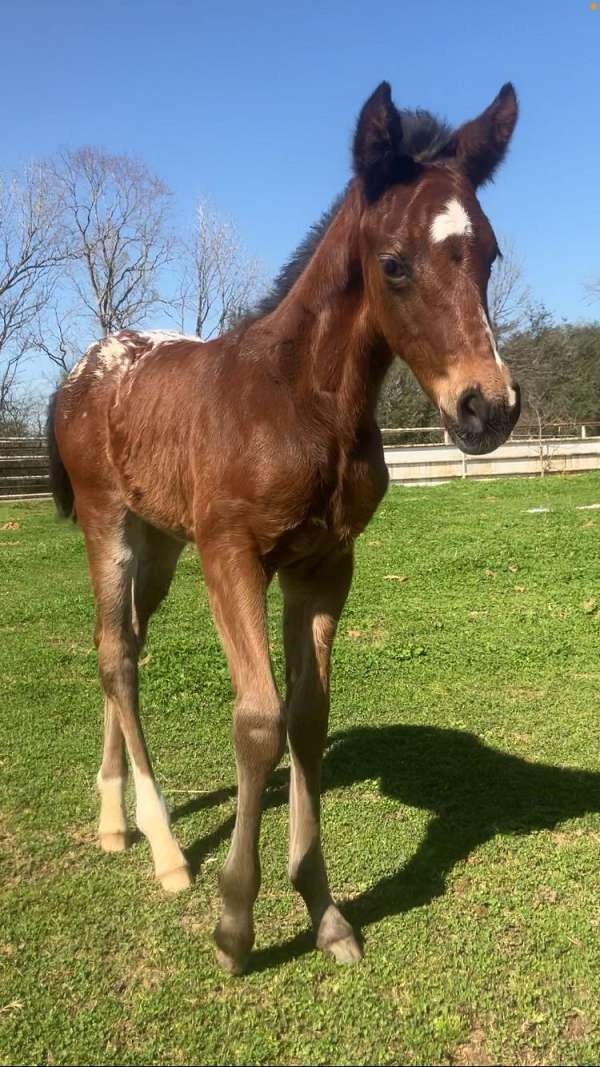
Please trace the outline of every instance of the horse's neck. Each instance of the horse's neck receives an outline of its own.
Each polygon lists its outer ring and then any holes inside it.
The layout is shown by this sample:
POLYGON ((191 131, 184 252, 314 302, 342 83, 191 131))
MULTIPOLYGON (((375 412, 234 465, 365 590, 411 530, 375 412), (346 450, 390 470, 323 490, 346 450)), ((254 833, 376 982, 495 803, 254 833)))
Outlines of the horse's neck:
POLYGON ((296 364, 296 388, 304 406, 313 402, 320 411, 327 410, 327 420, 340 438, 352 442, 363 424, 373 420, 382 380, 393 358, 387 346, 373 328, 363 285, 358 246, 358 229, 359 215, 356 190, 350 190, 303 273, 272 317, 271 326, 282 340, 276 349, 285 352, 284 359, 289 360, 289 351, 293 350, 296 364))

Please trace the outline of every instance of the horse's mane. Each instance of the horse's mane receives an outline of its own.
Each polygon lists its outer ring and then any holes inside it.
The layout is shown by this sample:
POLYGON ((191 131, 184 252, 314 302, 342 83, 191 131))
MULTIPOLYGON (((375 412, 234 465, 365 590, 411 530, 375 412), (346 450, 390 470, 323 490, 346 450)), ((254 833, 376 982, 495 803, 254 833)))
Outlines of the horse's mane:
MULTIPOLYGON (((346 195, 347 189, 334 200, 332 205, 310 229, 291 256, 278 273, 269 291, 252 310, 242 317, 242 321, 256 320, 273 312, 285 298, 305 269, 338 211, 346 195)), ((419 163, 432 162, 443 154, 452 132, 448 124, 425 110, 419 109, 413 111, 405 110, 401 111, 403 138, 402 144, 406 154, 419 163)))

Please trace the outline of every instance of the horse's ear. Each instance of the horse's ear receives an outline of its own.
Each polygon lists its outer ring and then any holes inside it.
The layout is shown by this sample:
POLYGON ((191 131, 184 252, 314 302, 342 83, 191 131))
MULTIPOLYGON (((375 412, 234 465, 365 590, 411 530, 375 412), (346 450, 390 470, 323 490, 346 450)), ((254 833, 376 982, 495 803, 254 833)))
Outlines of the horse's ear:
POLYGON ((390 184, 407 179, 414 171, 414 162, 402 153, 402 122, 400 113, 392 102, 390 84, 384 81, 378 87, 364 105, 359 116, 353 144, 353 161, 355 173, 361 178, 367 201, 375 201, 390 184))
POLYGON ((443 155, 455 157, 458 164, 475 188, 491 179, 496 169, 505 156, 518 116, 518 105, 516 93, 511 83, 506 83, 492 103, 479 117, 466 123, 455 131, 444 151, 443 155))

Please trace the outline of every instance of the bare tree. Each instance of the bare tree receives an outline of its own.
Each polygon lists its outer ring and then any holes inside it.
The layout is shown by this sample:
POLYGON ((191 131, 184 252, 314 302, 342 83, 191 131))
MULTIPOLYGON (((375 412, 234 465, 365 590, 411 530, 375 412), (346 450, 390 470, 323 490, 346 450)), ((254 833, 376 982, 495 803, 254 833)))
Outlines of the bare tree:
POLYGON ((188 323, 196 335, 206 340, 224 332, 241 312, 247 309, 254 302, 263 286, 263 274, 260 264, 246 252, 233 222, 221 216, 207 199, 201 198, 198 204, 194 229, 191 240, 180 244, 180 269, 178 290, 171 304, 179 329, 185 330, 188 323))
POLYGON ((521 266, 513 244, 505 238, 501 243, 503 251, 494 264, 488 289, 488 303, 492 327, 499 343, 516 330, 522 322, 530 297, 528 289, 523 283, 521 266))
POLYGON ((20 368, 32 348, 36 322, 49 301, 55 285, 57 267, 66 261, 69 252, 62 223, 60 195, 50 168, 43 164, 36 164, 28 169, 21 178, 0 178, 0 415, 3 421, 20 416, 22 404, 15 391, 20 368))
POLYGON ((143 163, 125 156, 114 156, 92 147, 63 153, 56 172, 64 196, 65 214, 73 248, 70 276, 81 304, 95 320, 104 334, 120 329, 139 325, 152 309, 162 303, 159 288, 162 270, 172 257, 173 240, 166 228, 170 194, 163 182, 149 171, 143 163))
POLYGON ((585 288, 587 295, 588 302, 592 303, 600 301, 600 277, 599 277, 586 284, 585 288))
POLYGON ((75 308, 64 308, 59 292, 56 299, 49 300, 38 319, 32 345, 38 353, 45 355, 58 371, 60 376, 66 375, 83 355, 85 345, 81 344, 80 314, 75 308))
POLYGON ((556 325, 551 314, 543 304, 531 302, 525 310, 523 328, 511 337, 502 352, 511 366, 515 379, 522 384, 524 401, 524 421, 531 420, 534 424, 540 442, 549 423, 563 416, 564 398, 563 382, 566 376, 570 376, 569 360, 565 357, 565 337, 562 328, 556 325))

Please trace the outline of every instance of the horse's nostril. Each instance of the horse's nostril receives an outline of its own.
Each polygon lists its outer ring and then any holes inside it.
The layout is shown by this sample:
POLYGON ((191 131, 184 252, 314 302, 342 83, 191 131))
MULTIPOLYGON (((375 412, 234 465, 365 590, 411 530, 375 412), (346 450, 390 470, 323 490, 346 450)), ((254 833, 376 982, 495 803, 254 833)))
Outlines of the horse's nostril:
POLYGON ((449 428, 451 437, 462 451, 468 454, 479 455, 492 451, 507 439, 517 420, 520 412, 520 398, 518 386, 515 387, 513 401, 509 392, 505 400, 498 397, 487 398, 478 386, 471 386, 463 391, 457 399, 455 420, 450 420, 449 428))
POLYGON ((486 418, 486 413, 487 405, 479 389, 474 388, 465 391, 460 397, 457 405, 459 421, 469 424, 472 429, 481 429, 486 418))

